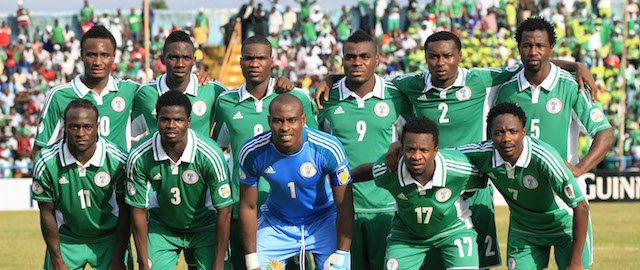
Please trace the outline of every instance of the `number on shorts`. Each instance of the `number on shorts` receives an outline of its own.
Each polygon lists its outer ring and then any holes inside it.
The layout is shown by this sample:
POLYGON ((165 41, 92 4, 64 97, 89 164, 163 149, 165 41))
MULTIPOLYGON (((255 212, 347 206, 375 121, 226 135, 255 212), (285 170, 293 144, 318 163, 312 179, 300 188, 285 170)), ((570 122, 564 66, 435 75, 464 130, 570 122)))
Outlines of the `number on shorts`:
POLYGON ((456 239, 454 242, 454 244, 458 247, 459 251, 459 257, 465 257, 464 249, 463 244, 467 244, 468 246, 467 252, 467 256, 472 256, 473 252, 472 245, 473 247, 472 238, 470 237, 463 237, 460 239, 456 239))
POLYGON ((493 240, 491 236, 487 234, 484 241, 486 245, 485 253, 485 257, 495 256, 493 255, 497 254, 492 249, 493 240))
POLYGON ((448 104, 444 103, 440 103, 438 106, 438 109, 442 111, 441 115, 439 119, 439 123, 449 123, 449 119, 445 117, 448 111, 448 104))
POLYGON ((170 193, 174 194, 173 195, 173 198, 170 199, 170 202, 175 205, 177 205, 181 203, 181 193, 179 188, 178 187, 174 187, 170 189, 170 193))
POLYGON ((420 224, 427 224, 429 223, 433 208, 434 207, 416 207, 414 211, 416 212, 417 216, 417 223, 420 224))

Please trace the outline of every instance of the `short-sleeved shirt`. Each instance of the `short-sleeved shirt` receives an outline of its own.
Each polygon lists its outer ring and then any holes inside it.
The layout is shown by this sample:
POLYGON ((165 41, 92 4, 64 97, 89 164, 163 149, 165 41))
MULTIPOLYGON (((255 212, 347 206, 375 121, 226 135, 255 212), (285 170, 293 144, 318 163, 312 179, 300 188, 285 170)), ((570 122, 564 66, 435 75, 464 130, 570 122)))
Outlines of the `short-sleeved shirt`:
POLYGON ((404 156, 399 162, 398 174, 388 171, 384 162, 384 154, 375 164, 372 170, 376 185, 389 191, 396 200, 396 217, 393 222, 408 230, 407 232, 421 239, 427 239, 436 235, 443 235, 453 233, 460 230, 472 228, 470 205, 461 195, 466 192, 471 192, 486 187, 486 180, 480 176, 477 169, 472 165, 467 157, 458 151, 442 149, 435 155, 435 169, 432 179, 423 186, 411 176, 404 161, 404 156))
POLYGON ((140 24, 142 23, 142 18, 140 15, 134 14, 136 15, 129 15, 127 18, 129 25, 129 31, 133 33, 139 33, 141 30, 140 24))
POLYGON ((301 225, 308 224, 319 217, 336 210, 331 187, 348 185, 352 181, 344 149, 338 140, 332 135, 305 127, 303 127, 303 145, 293 153, 282 153, 277 150, 272 140, 272 132, 268 131, 258 135, 247 141, 241 149, 239 161, 240 169, 239 181, 247 186, 256 187, 261 176, 267 180, 271 187, 268 199, 265 203, 271 213, 284 221, 294 225, 301 225))
POLYGON ((550 145, 540 140, 525 136, 523 140, 523 149, 521 155, 513 166, 508 162, 504 161, 493 145, 493 141, 485 141, 480 143, 461 146, 457 148, 467 155, 474 165, 482 172, 488 176, 507 202, 510 208, 510 227, 513 231, 542 236, 554 236, 571 234, 573 225, 572 209, 585 198, 578 187, 577 183, 569 169, 565 165, 558 152, 550 145))
POLYGON ((560 153, 561 157, 573 164, 578 163, 578 138, 581 128, 585 129, 588 135, 593 137, 598 132, 612 127, 599 104, 593 101, 588 90, 579 92, 577 83, 570 73, 550 63, 551 71, 541 84, 534 89, 524 76, 524 69, 515 75, 511 80, 502 85, 496 99, 496 103, 509 102, 518 104, 524 111, 527 117, 526 127, 528 135, 550 144, 560 153))
POLYGON ((139 84, 129 80, 124 81, 110 77, 107 86, 102 90, 102 94, 99 96, 85 85, 80 78, 84 75, 80 74, 74 78, 71 82, 51 89, 47 94, 47 98, 42 108, 38 129, 38 133, 35 139, 35 144, 42 147, 52 144, 61 137, 61 133, 63 128, 63 115, 67 106, 71 101, 81 98, 89 100, 98 108, 99 116, 99 134, 119 147, 125 149, 130 149, 131 141, 131 114, 134 96, 139 84))
MULTIPOLYGON (((215 106, 215 124, 213 137, 221 147, 231 147, 233 159, 232 184, 234 190, 239 190, 238 173, 238 166, 236 166, 240 149, 245 142, 254 136, 269 130, 268 119, 268 108, 271 101, 279 95, 274 92, 273 88, 275 83, 275 79, 271 78, 265 96, 259 101, 246 90, 246 84, 238 88, 225 92, 219 96, 215 106)), ((298 97, 303 103, 303 110, 307 117, 307 126, 314 129, 319 128, 313 112, 313 104, 307 93, 299 89, 288 92, 298 97)), ((238 201, 239 193, 234 193, 234 200, 238 201)))
MULTIPOLYGON (((354 168, 364 163, 374 162, 375 158, 386 153, 390 144, 397 140, 398 134, 397 129, 404 123, 405 119, 410 119, 413 115, 412 107, 405 95, 400 92, 389 82, 375 75, 375 85, 373 90, 362 98, 349 90, 346 84, 346 78, 341 79, 330 92, 329 100, 323 104, 324 108, 318 113, 318 122, 322 130, 335 136, 343 145, 346 152, 350 167, 354 168)), ((370 212, 393 211, 395 201, 386 190, 379 188, 371 181, 366 181, 353 184, 354 207, 356 212, 366 213, 370 212)))
MULTIPOLYGON (((223 92, 228 90, 225 86, 218 82, 208 83, 199 87, 197 85, 197 75, 191 74, 189 83, 184 93, 189 99, 192 105, 191 118, 191 129, 205 136, 210 136, 213 124, 214 106, 217 97, 223 92)), ((144 84, 138 89, 134 99, 134 104, 132 113, 133 125, 134 128, 133 133, 134 136, 144 133, 145 129, 150 134, 158 130, 157 125, 157 119, 156 104, 159 96, 171 90, 167 85, 166 81, 167 79, 166 74, 162 74, 158 79, 144 84)))
POLYGON ((33 181, 31 195, 33 199, 39 202, 53 202, 56 206, 56 218, 61 239, 74 242, 98 242, 106 237, 113 237, 116 228, 119 210, 116 200, 116 194, 123 194, 125 177, 124 168, 127 158, 125 152, 112 143, 100 137, 97 143, 95 152, 88 162, 82 166, 70 152, 67 143, 61 140, 54 144, 44 148, 34 160, 33 181))
POLYGON ((232 191, 229 182, 229 172, 220 147, 209 137, 199 135, 189 128, 187 138, 188 142, 179 160, 175 162, 168 156, 161 144, 161 137, 157 131, 137 143, 131 151, 127 163, 126 203, 134 207, 149 209, 149 219, 159 222, 176 231, 199 231, 215 224, 217 210, 233 204, 232 191))
POLYGON ((503 68, 478 68, 469 70, 462 68, 458 68, 458 75, 453 85, 446 89, 442 89, 432 85, 430 72, 410 74, 393 78, 392 83, 402 92, 408 96, 415 109, 416 115, 428 117, 437 124, 441 135, 439 143, 439 148, 453 147, 486 139, 486 124, 485 120, 491 105, 492 87, 498 86, 509 79, 520 70, 520 65, 503 68))

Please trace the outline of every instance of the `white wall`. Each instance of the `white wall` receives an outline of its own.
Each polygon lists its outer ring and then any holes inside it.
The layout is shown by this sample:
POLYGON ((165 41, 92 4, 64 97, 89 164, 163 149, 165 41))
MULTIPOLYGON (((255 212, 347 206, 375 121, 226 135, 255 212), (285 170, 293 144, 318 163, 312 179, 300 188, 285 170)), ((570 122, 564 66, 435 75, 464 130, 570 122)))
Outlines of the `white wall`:
POLYGON ((33 201, 30 196, 32 180, 27 178, 23 179, 0 179, 0 211, 13 210, 37 210, 37 202, 33 201))

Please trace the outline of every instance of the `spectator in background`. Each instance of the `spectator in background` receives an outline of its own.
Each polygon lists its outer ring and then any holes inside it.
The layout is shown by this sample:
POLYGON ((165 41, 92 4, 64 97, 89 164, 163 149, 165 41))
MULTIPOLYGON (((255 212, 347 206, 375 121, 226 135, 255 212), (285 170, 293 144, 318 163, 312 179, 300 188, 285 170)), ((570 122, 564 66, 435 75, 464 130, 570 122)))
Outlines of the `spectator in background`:
POLYGON ((229 43, 234 30, 236 21, 234 18, 230 18, 228 22, 219 28, 223 34, 224 42, 225 47, 226 45, 227 47, 229 43))
POLYGON ((252 15, 254 11, 254 0, 250 0, 249 3, 242 5, 238 13, 237 17, 240 18, 242 29, 242 39, 243 41, 250 36, 253 36, 255 32, 254 27, 251 21, 252 15))
POLYGON ((297 17, 296 13, 291 10, 290 6, 286 6, 286 9, 283 15, 282 22, 283 20, 282 28, 282 32, 286 31, 291 35, 293 31, 295 23, 297 22, 297 17))
POLYGON ((269 21, 268 25, 269 29, 269 34, 276 34, 280 33, 282 25, 283 25, 283 18, 281 13, 277 11, 277 10, 275 6, 271 8, 271 11, 269 15, 269 21))
POLYGON ((265 34, 266 29, 265 28, 265 24, 267 19, 267 15, 265 11, 263 9, 262 3, 259 3, 256 10, 254 12, 252 16, 253 23, 255 28, 255 35, 263 36, 267 36, 265 34))
POLYGON ((92 6, 90 6, 88 0, 85 0, 84 3, 83 7, 81 9, 78 14, 78 23, 81 25, 85 24, 87 20, 92 21, 94 20, 94 10, 92 6))
POLYGON ((22 0, 18 0, 17 5, 18 5, 18 9, 16 12, 16 19, 18 23, 18 36, 23 35, 25 40, 29 41, 29 38, 30 16, 29 12, 27 8, 23 6, 23 2, 22 0))
POLYGON ((202 25, 201 24, 201 20, 196 20, 196 25, 194 29, 193 28, 193 33, 194 43, 197 44, 197 47, 201 48, 207 43, 208 35, 208 28, 202 25))
POLYGON ((310 12, 311 6, 317 2, 317 0, 295 0, 296 3, 300 4, 300 12, 299 17, 301 21, 302 21, 310 15, 310 12))
POLYGON ((81 29, 83 34, 85 33, 94 26, 94 23, 88 19, 85 19, 85 23, 81 25, 81 29))
POLYGON ((63 28, 59 25, 59 21, 60 20, 56 19, 54 21, 54 26, 52 30, 53 43, 56 44, 60 44, 64 43, 64 33, 63 28))
POLYGON ((136 13, 135 9, 131 7, 130 11, 130 15, 127 18, 128 25, 127 26, 128 39, 134 42, 137 42, 141 40, 142 21, 142 17, 136 13))
MULTIPOLYGON (((10 42, 11 29, 7 26, 5 21, 2 21, 2 23, 0 29, 0 47, 6 47, 10 42)), ((2 72, 2 70, 0 70, 0 75, 2 72)))
POLYGON ((400 12, 401 8, 395 0, 391 0, 388 6, 387 28, 387 32, 390 32, 397 28, 398 29, 400 29, 400 12))
POLYGON ((70 29, 69 25, 65 25, 65 27, 63 35, 64 41, 68 43, 71 42, 72 42, 72 38, 75 38, 75 32, 70 29))
MULTIPOLYGON (((200 22, 200 26, 206 28, 207 36, 206 38, 208 38, 208 34, 210 29, 210 25, 208 16, 204 14, 204 10, 205 11, 203 7, 200 7, 198 11, 198 15, 196 18, 196 22, 198 22, 199 21, 200 22)), ((196 27, 197 27, 197 23, 196 23, 196 27)))
POLYGON ((371 31, 370 21, 371 15, 371 10, 369 4, 367 0, 359 0, 358 2, 358 6, 360 13, 360 29, 361 29, 370 35, 371 31))

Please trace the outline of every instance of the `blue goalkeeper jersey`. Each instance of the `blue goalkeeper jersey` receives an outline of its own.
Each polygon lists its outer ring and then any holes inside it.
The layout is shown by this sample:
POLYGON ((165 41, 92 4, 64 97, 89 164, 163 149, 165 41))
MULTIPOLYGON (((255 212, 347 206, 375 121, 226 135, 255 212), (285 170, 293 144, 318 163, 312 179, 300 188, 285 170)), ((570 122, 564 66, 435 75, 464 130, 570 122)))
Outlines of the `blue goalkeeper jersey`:
POLYGON ((300 149, 291 153, 280 153, 273 144, 271 131, 264 132, 248 140, 240 150, 239 159, 240 168, 239 175, 239 182, 252 187, 257 186, 260 175, 272 185, 266 204, 270 211, 282 220, 294 225, 304 225, 325 214, 336 210, 332 194, 331 187, 343 186, 351 183, 351 177, 345 153, 342 144, 332 135, 304 127, 303 132, 303 143, 300 149))

